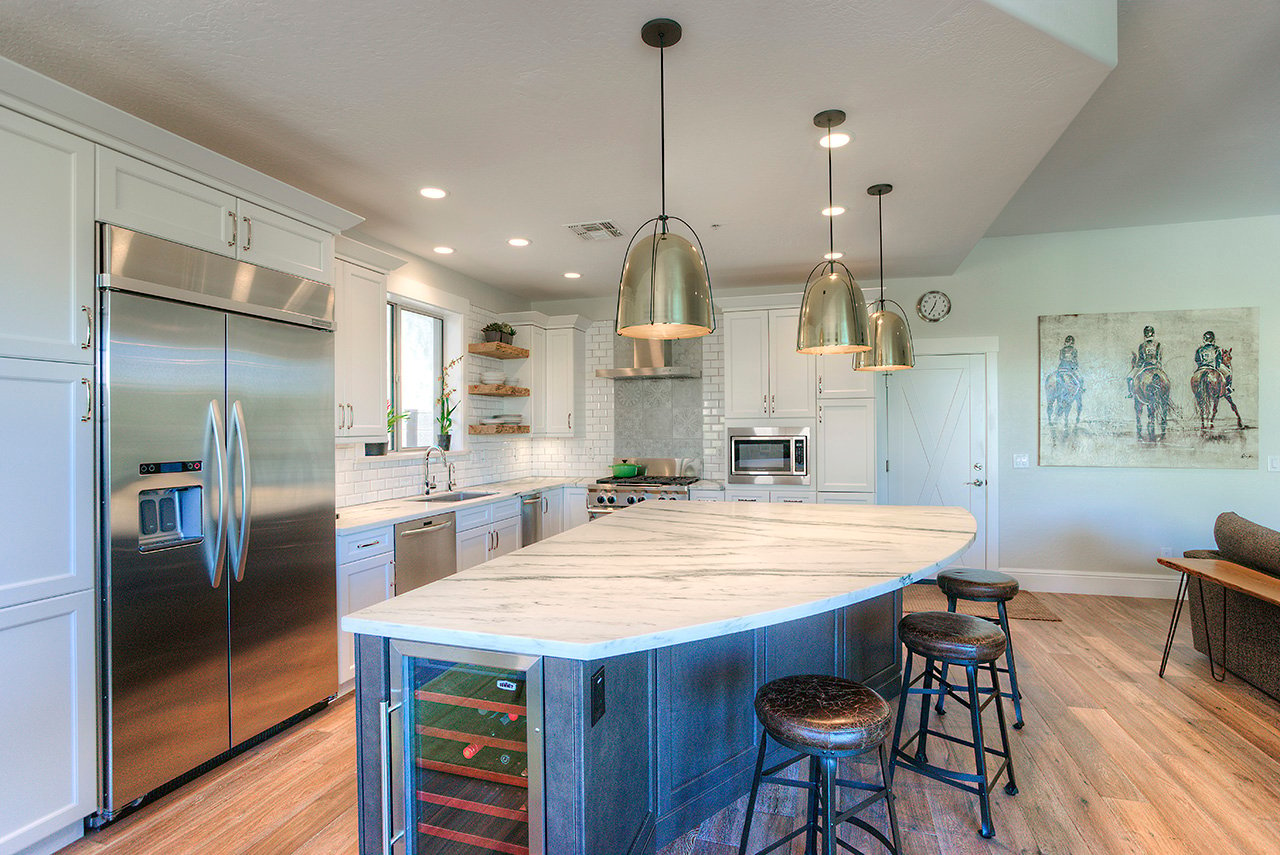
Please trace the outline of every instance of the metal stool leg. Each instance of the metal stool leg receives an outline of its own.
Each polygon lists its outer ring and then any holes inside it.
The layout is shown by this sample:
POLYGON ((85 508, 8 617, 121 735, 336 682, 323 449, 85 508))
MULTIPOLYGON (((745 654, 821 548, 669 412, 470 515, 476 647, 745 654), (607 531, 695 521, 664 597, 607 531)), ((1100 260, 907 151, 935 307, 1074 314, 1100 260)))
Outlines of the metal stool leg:
POLYGON ((804 855, 817 855, 817 836, 821 811, 820 802, 820 791, 821 769, 819 758, 815 756, 809 756, 809 780, 813 786, 808 790, 807 825, 804 855))
POLYGON ((925 658, 922 693, 920 697, 920 715, 918 737, 915 757, 918 762, 927 762, 927 743, 930 714, 931 696, 928 692, 933 688, 935 660, 931 658, 925 658))
POLYGON ((833 820, 839 813, 836 802, 836 796, 837 762, 835 757, 825 756, 820 759, 821 768, 820 775, 821 779, 822 799, 825 805, 823 825, 823 855, 836 855, 837 849, 836 835, 837 827, 833 820))
POLYGON ((980 834, 984 838, 993 838, 995 833, 991 817, 986 765, 980 701, 977 682, 977 671, 975 665, 968 665, 965 670, 967 675, 976 770, 978 782, 981 822, 980 834))
POLYGON ((1010 795, 1016 795, 1018 791, 1007 731, 1006 720, 998 678, 998 670, 994 661, 989 664, 993 683, 993 690, 1001 738, 1001 744, 1005 757, 1005 766, 1008 778, 1005 788, 1005 792, 1010 795))
POLYGON ((898 711, 890 754, 890 760, 888 776, 888 784, 891 788, 898 763, 896 755, 901 745, 902 732, 908 699, 908 688, 911 683, 912 668, 914 660, 914 654, 908 649, 906 662, 904 666, 901 689, 899 694, 898 711))
POLYGON ((902 851, 894 796, 889 782, 890 780, 888 757, 885 743, 881 743, 878 753, 882 775, 882 781, 886 789, 886 808, 890 825, 891 838, 893 845, 893 855, 901 855, 902 851))
POLYGON ((1004 601, 997 601, 997 608, 999 619, 999 623, 1006 636, 1006 649, 1005 658, 1010 680, 1010 690, 1013 702, 1015 715, 1014 729, 1023 729, 1024 723, 1021 708, 1021 694, 1019 690, 1013 642, 1006 610, 1006 605, 1004 601))
MULTIPOLYGON (((946 696, 944 692, 938 696, 935 707, 937 713, 945 715, 944 702, 946 696)), ((947 684, 949 669, 949 663, 944 662, 942 667, 941 676, 941 682, 944 688, 947 684)), ((948 612, 953 613, 957 612, 957 597, 948 595, 948 612)))
POLYGON ((1189 575, 1182 573, 1177 594, 1175 600, 1173 612, 1171 618, 1169 631, 1164 649, 1158 676, 1163 679, 1178 624, 1183 604, 1188 587, 1189 575))
POLYGON ((767 734, 762 729, 760 737, 760 745, 757 762, 750 791, 745 819, 740 844, 738 851, 739 855, 745 855, 763 768, 766 751, 767 734))

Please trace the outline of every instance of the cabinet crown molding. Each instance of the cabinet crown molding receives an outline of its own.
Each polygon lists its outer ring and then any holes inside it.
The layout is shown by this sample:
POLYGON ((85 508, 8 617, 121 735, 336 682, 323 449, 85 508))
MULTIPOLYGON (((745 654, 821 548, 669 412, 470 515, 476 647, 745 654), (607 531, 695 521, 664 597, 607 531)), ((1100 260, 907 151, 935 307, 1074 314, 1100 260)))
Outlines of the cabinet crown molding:
POLYGON ((335 258, 384 273, 388 273, 406 264, 408 260, 360 242, 345 235, 336 235, 335 240, 335 258))

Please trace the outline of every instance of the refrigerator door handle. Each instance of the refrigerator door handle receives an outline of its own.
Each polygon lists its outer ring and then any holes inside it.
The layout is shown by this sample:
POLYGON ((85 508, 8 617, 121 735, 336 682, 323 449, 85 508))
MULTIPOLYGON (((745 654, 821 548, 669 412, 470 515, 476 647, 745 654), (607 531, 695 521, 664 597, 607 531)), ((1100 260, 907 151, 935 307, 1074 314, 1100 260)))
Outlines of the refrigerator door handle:
POLYGON ((239 519, 234 519, 236 546, 231 559, 234 567, 234 577, 236 581, 242 581, 246 562, 248 540, 251 526, 251 472, 242 404, 237 399, 231 407, 230 438, 234 437, 238 460, 240 496, 239 519))
POLYGON ((208 430, 206 434, 206 451, 211 451, 215 466, 217 498, 216 508, 209 502, 203 502, 206 531, 216 526, 216 536, 204 538, 204 555, 211 586, 216 589, 220 586, 227 544, 227 504, 225 447, 222 437, 223 416, 217 400, 211 400, 208 409, 208 430))

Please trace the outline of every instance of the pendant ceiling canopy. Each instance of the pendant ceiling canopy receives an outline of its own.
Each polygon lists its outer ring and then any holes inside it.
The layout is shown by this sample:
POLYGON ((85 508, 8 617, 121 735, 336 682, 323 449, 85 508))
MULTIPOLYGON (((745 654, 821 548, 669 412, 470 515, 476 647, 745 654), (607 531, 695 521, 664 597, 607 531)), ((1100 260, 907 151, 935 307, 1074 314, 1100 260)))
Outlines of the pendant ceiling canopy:
POLYGON ((884 298, 883 196, 892 191, 892 184, 877 184, 868 188, 867 193, 877 198, 879 218, 880 293, 870 317, 870 350, 855 355, 854 366, 858 371, 890 371, 907 369, 914 366, 914 353, 912 339, 905 312, 899 304, 884 298), (889 305, 897 306, 897 313, 890 309, 889 305))
MULTIPOLYGON (((828 218, 829 248, 824 260, 812 269, 807 279, 799 315, 796 348, 798 352, 817 355, 857 353, 868 350, 869 340, 867 308, 861 289, 846 266, 837 260, 838 256, 834 249, 834 214, 828 218)), ((814 125, 827 130, 826 140, 830 143, 831 129, 844 122, 844 111, 832 109, 821 112, 814 117, 814 125)), ((826 146, 828 163, 828 211, 834 211, 831 144, 826 146)))
POLYGON ((667 214, 665 188, 665 87, 664 50, 679 42, 682 33, 680 25, 671 19, 653 19, 642 27, 642 41, 659 50, 660 80, 661 214, 641 225, 631 239, 620 278, 615 330, 618 334, 634 338, 663 339, 691 338, 710 334, 715 329, 710 278, 699 238, 686 221, 667 214), (679 224, 692 235, 692 240, 672 232, 672 224, 679 224))

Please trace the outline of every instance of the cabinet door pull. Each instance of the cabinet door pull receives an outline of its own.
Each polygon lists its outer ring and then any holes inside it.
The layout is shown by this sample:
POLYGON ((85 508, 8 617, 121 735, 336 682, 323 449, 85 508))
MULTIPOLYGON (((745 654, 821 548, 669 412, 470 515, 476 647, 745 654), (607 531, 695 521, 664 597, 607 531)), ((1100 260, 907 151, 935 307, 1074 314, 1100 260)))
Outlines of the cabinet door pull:
POLYGON ((90 306, 82 306, 81 311, 85 314, 87 323, 86 326, 86 335, 80 346, 82 350, 88 350, 92 348, 94 331, 94 319, 92 310, 90 306))
POLYGON ((823 378, 821 374, 818 377, 817 390, 819 394, 822 394, 823 388, 823 378))
POLYGON ((343 430, 345 426, 345 411, 342 403, 337 404, 338 416, 338 422, 337 427, 339 431, 343 430))
POLYGON ((353 405, 347 403, 347 410, 348 414, 347 423, 348 428, 354 428, 354 416, 353 405))
POLYGON ((250 250, 252 242, 252 219, 246 216, 242 218, 244 223, 246 226, 246 239, 242 249, 246 251, 250 250))
POLYGON ((236 212, 232 210, 228 210, 227 213, 231 222, 231 237, 227 244, 229 248, 234 248, 236 246, 238 239, 238 224, 236 212))
POLYGON ((392 807, 392 792, 394 785, 394 763, 391 754, 392 747, 390 738, 391 716, 402 708, 402 703, 391 704, 388 700, 381 700, 379 704, 379 750, 382 827, 382 855, 391 855, 397 842, 404 836, 404 831, 396 832, 394 828, 394 815, 392 807))
POLYGON ((79 419, 83 422, 88 422, 92 420, 93 406, 93 384, 90 378, 81 378, 81 382, 86 391, 87 404, 85 414, 79 419))
POLYGON ((823 408, 820 404, 818 407, 818 423, 821 424, 823 417, 823 408))
POLYGON ((568 429, 572 430, 572 413, 570 412, 567 416, 567 421, 568 429))

